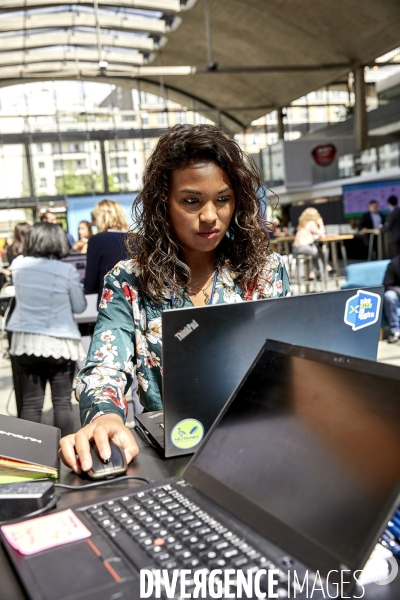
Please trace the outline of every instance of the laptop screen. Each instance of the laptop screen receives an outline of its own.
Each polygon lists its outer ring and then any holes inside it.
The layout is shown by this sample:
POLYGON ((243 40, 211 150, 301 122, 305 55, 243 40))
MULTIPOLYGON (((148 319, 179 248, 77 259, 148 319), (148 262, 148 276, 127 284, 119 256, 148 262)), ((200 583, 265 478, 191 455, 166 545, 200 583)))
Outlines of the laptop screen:
POLYGON ((224 414, 192 461, 184 478, 201 491, 293 555, 301 548, 302 560, 309 549, 310 556, 336 557, 338 563, 358 568, 377 536, 386 513, 394 504, 400 477, 400 426, 399 375, 396 368, 354 359, 338 358, 334 355, 268 341, 255 364, 224 414), (369 372, 380 368, 392 374, 393 378, 375 375, 369 372), (274 351, 273 347, 286 349, 286 353, 274 351), (355 367, 363 364, 362 372, 355 367))

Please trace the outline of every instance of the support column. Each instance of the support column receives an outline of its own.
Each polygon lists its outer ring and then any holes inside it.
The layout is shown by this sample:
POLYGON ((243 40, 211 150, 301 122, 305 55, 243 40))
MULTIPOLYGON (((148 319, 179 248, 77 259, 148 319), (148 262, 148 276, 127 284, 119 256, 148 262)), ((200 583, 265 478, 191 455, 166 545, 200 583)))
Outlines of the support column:
POLYGON ((30 192, 30 196, 34 198, 36 198, 35 188, 35 184, 32 165, 31 155, 30 150, 30 146, 29 142, 25 142, 24 144, 26 160, 28 177, 30 192))
POLYGON ((103 181, 104 189, 104 193, 107 194, 109 193, 108 175, 107 171, 107 167, 105 149, 105 145, 103 140, 100 140, 100 149, 101 153, 102 169, 103 181))
POLYGON ((355 96, 354 115, 354 124, 355 146, 356 153, 369 148, 368 125, 366 106, 366 97, 365 99, 366 92, 364 76, 364 66, 359 66, 354 71, 355 96))
POLYGON ((278 139, 284 139, 284 131, 283 112, 282 108, 278 108, 277 111, 277 127, 278 139))

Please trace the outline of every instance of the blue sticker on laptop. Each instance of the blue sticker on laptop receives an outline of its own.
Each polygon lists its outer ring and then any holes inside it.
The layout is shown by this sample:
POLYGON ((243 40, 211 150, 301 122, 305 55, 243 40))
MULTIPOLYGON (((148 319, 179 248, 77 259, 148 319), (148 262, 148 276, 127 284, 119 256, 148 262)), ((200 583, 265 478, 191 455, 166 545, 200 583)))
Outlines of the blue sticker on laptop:
POLYGON ((202 439, 204 435, 204 428, 201 422, 195 419, 189 419, 185 419, 177 423, 173 428, 171 432, 171 441, 174 446, 180 449, 190 449, 197 445, 202 439))
POLYGON ((353 296, 347 300, 345 309, 344 322, 348 325, 352 327, 353 331, 375 324, 378 320, 380 312, 381 297, 377 294, 360 290, 353 296))

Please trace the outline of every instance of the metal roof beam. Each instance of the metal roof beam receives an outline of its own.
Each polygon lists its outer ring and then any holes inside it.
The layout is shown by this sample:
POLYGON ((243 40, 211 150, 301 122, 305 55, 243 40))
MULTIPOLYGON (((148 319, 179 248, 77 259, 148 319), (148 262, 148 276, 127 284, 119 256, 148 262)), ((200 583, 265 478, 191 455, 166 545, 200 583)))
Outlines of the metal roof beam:
MULTIPOLYGON (((18 52, 0 52, 0 65, 20 65, 60 61, 67 61, 90 62, 99 63, 99 54, 97 49, 71 48, 73 49, 59 49, 39 50, 24 52, 23 50, 18 52)), ((108 51, 103 48, 101 55, 103 61, 107 61, 110 64, 116 64, 120 63, 132 66, 132 65, 141 66, 146 62, 142 53, 127 53, 112 51, 108 51)))
MULTIPOLYGON (((191 9, 197 0, 190 0, 185 4, 181 4, 180 0, 98 0, 98 6, 111 6, 135 9, 139 9, 156 11, 160 11, 164 13, 177 13, 191 9)), ((2 0, 1 5, 1 9, 28 9, 42 7, 65 5, 82 6, 93 6, 95 2, 88 0, 2 0)))
MULTIPOLYGON (((15 50, 50 47, 55 46, 97 46, 98 39, 96 33, 77 31, 72 29, 68 31, 63 30, 59 31, 50 31, 46 33, 29 33, 26 35, 16 35, 4 37, 0 37, 0 51, 15 50)), ((165 45, 166 41, 166 37, 162 37, 157 41, 151 37, 127 36, 121 35, 100 33, 100 45, 118 48, 135 49, 146 52, 152 52, 165 45)))
MULTIPOLYGON (((0 32, 17 31, 52 28, 89 27, 96 28, 97 23, 95 13, 78 12, 68 11, 61 11, 59 12, 12 16, 7 13, 3 13, 3 18, 0 17, 0 32)), ((98 24, 101 29, 111 29, 136 32, 142 32, 160 35, 174 31, 179 26, 182 21, 180 17, 173 17, 173 22, 169 25, 164 19, 153 19, 136 16, 127 16, 123 14, 111 14, 98 13, 98 24)))
MULTIPOLYGON (((75 78, 86 73, 93 77, 100 74, 98 59, 97 62, 65 60, 61 61, 47 61, 17 66, 0 66, 0 79, 4 78, 15 79, 23 79, 27 77, 31 77, 47 79, 50 78, 55 79, 68 76, 75 78)), ((109 75, 109 69, 112 74, 120 75, 126 77, 137 77, 139 74, 139 68, 133 68, 125 65, 111 64, 105 74, 109 75)))

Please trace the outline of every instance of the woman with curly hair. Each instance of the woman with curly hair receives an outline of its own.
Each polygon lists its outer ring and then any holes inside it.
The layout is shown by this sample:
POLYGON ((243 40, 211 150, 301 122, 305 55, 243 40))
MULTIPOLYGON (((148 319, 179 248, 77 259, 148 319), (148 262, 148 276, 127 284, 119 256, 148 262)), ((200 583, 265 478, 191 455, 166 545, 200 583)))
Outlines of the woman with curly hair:
POLYGON ((77 397, 79 401, 83 428, 78 432, 61 440, 61 453, 63 461, 77 472, 90 470, 89 440, 94 440, 102 458, 106 460, 110 455, 109 438, 124 448, 128 462, 137 454, 138 448, 130 431, 124 426, 127 410, 125 394, 136 375, 141 403, 149 410, 162 410, 161 311, 182 307, 202 306, 282 296, 289 294, 289 281, 280 257, 271 250, 262 212, 262 198, 259 193, 263 184, 256 166, 220 128, 209 125, 179 125, 162 135, 147 164, 143 178, 143 188, 134 203, 138 232, 128 234, 126 243, 131 258, 116 265, 105 277, 98 319, 86 365, 78 375, 77 397))

